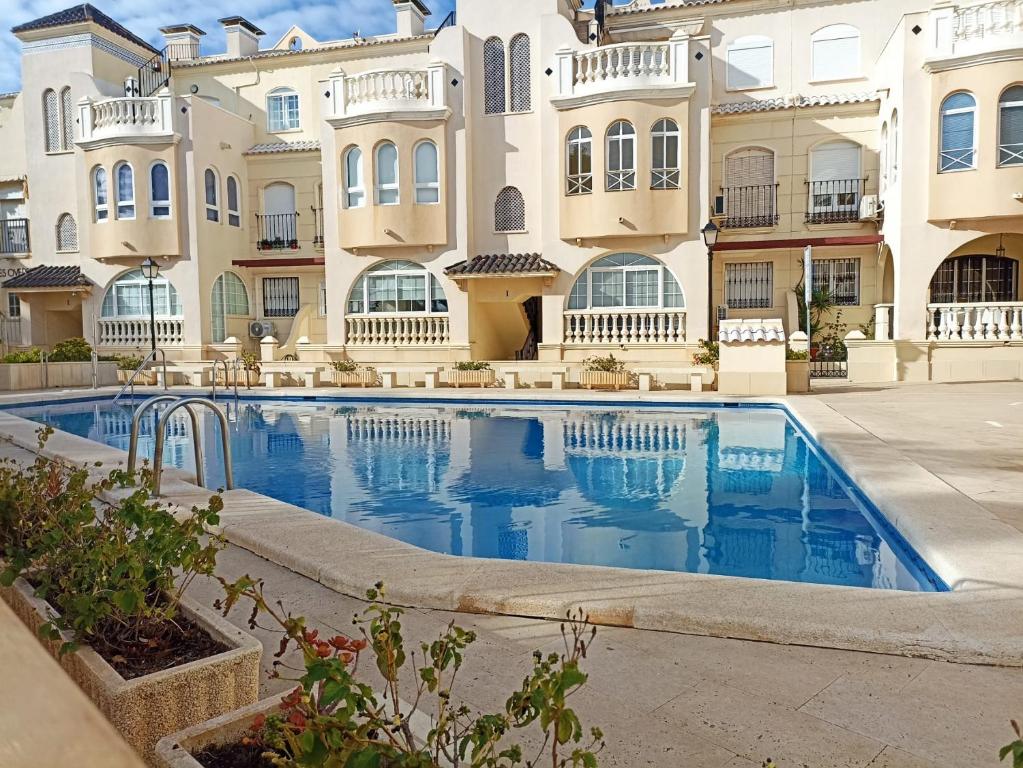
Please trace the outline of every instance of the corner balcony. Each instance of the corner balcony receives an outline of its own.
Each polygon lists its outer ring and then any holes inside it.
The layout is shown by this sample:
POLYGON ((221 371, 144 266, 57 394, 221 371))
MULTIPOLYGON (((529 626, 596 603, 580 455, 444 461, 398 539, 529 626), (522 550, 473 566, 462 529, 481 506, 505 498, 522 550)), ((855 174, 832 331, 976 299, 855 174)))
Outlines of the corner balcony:
POLYGON ((925 65, 930 71, 937 71, 964 59, 983 59, 990 55, 1017 49, 1023 47, 1023 0, 992 0, 988 2, 938 7, 930 12, 928 22, 932 34, 928 37, 932 42, 925 65))
POLYGON ((400 120, 444 120, 451 114, 446 97, 446 65, 437 61, 425 68, 388 69, 371 71, 349 75, 339 68, 332 72, 328 81, 329 100, 326 119, 335 128, 374 122, 400 120))
POLYGON ((0 220, 0 255, 7 256, 25 256, 30 253, 29 220, 25 218, 13 218, 15 219, 0 220))
POLYGON ((688 76, 689 36, 679 31, 666 42, 636 42, 620 43, 577 51, 569 48, 561 48, 556 52, 557 94, 551 101, 557 109, 567 109, 607 101, 658 98, 684 97, 690 95, 695 87, 688 76))
POLYGON ((87 150, 100 147, 121 144, 167 143, 174 140, 172 106, 173 98, 167 89, 158 94, 150 97, 126 97, 97 100, 85 97, 78 102, 80 134, 75 143, 87 150))

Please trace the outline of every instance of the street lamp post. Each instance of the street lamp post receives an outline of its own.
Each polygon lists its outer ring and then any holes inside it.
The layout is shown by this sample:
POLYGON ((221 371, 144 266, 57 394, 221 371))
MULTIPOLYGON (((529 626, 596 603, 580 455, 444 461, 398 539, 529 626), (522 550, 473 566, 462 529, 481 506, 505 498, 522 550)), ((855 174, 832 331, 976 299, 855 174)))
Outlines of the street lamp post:
POLYGON ((702 237, 707 248, 708 258, 707 295, 708 312, 707 317, 708 321, 707 340, 713 341, 712 336, 714 323, 713 286, 713 267, 714 249, 717 243, 720 230, 718 226, 712 221, 708 221, 702 230, 702 237))
POLYGON ((150 326, 151 348, 154 352, 156 349, 155 311, 154 296, 154 280, 159 276, 160 266, 152 258, 148 258, 141 264, 141 270, 148 283, 148 288, 150 315, 150 326))

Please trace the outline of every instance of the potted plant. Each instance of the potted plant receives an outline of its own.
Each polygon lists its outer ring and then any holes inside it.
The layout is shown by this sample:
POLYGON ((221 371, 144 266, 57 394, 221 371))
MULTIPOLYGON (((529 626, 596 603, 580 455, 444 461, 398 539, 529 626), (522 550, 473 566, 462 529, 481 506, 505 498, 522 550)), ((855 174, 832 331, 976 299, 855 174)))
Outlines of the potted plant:
POLYGON ((624 387, 628 387, 632 379, 631 373, 626 370, 624 362, 611 355, 606 357, 594 356, 582 360, 584 368, 580 376, 580 384, 587 389, 600 388, 609 388, 616 391, 624 387))
POLYGON ((363 367, 351 360, 331 361, 332 375, 334 384, 341 387, 348 386, 360 386, 364 387, 376 385, 377 380, 376 370, 370 367, 363 367))
POLYGON ((495 373, 488 362, 482 361, 464 361, 456 363, 454 369, 449 372, 448 379, 450 384, 457 388, 461 386, 474 386, 485 387, 492 386, 495 382, 495 373))
MULTIPOLYGON (((186 590, 195 577, 212 574, 223 540, 212 532, 223 504, 218 496, 176 519, 170 508, 153 500, 145 486, 133 486, 136 480, 148 481, 146 470, 136 478, 119 469, 97 482, 89 480, 89 470, 38 456, 31 465, 21 466, 8 459, 0 463, 0 553, 3 559, 0 594, 40 638, 66 671, 137 751, 148 760, 161 737, 257 700, 261 643, 187 597, 186 590), (127 487, 129 494, 111 502, 110 491, 127 487)), ((40 430, 40 452, 52 430, 40 430)))
MULTIPOLYGON (((122 384, 127 384, 135 372, 142 364, 144 358, 133 356, 121 356, 116 359, 118 380, 122 384)), ((155 385, 157 382, 157 376, 155 371, 151 369, 147 369, 139 372, 135 377, 135 383, 143 385, 155 385)))
POLYGON ((787 389, 788 393, 804 393, 809 391, 809 353, 805 350, 798 351, 786 348, 786 367, 787 389))
POLYGON ((513 732, 533 728, 541 751, 530 764, 595 768, 604 737, 597 727, 586 731, 568 701, 588 680, 580 665, 597 633, 581 613, 568 615, 561 629, 566 640, 563 653, 533 654, 533 667, 518 690, 512 692, 502 712, 475 715, 453 697, 453 688, 475 634, 450 623, 437 639, 409 651, 403 639, 400 608, 387 605, 381 583, 367 592, 368 607, 353 620, 360 637, 323 636, 264 597, 262 583, 246 577, 226 586, 225 613, 242 598, 254 601, 250 623, 265 614, 281 627, 282 639, 272 675, 297 683, 290 693, 164 739, 157 748, 158 765, 168 768, 206 768, 220 760, 235 760, 228 765, 251 765, 302 766, 396 766, 481 768, 522 763, 523 748, 506 742, 513 732), (356 674, 362 654, 369 655, 384 684, 382 696, 356 674), (297 678, 284 678, 280 670, 294 668, 280 659, 291 646, 301 655, 297 678))
POLYGON ((242 364, 241 368, 244 372, 243 383, 247 389, 251 389, 253 384, 258 384, 261 373, 261 369, 259 363, 259 356, 253 352, 241 352, 240 359, 242 364))

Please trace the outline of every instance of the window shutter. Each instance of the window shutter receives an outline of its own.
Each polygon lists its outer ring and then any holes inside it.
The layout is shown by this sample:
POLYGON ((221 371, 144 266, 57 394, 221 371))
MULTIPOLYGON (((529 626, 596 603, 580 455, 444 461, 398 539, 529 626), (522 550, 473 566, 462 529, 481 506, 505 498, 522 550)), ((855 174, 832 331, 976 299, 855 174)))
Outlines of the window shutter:
POLYGON ((942 121, 942 149, 946 151, 951 150, 972 149, 974 141, 974 111, 964 112, 944 115, 942 121))
POLYGON ((828 181, 847 180, 859 178, 859 146, 844 144, 835 145, 830 144, 814 149, 812 157, 812 181, 828 181))
POLYGON ((860 37, 855 28, 839 25, 831 29, 820 30, 812 39, 812 78, 817 81, 836 80, 857 77, 861 75, 860 58, 860 37))
POLYGON ((731 89, 744 89, 773 86, 773 43, 766 41, 758 45, 740 45, 729 50, 727 56, 727 87, 731 89))
POLYGON ((730 156, 726 159, 725 178, 727 187, 758 186, 774 185, 774 157, 772 153, 756 150, 747 152, 730 156))

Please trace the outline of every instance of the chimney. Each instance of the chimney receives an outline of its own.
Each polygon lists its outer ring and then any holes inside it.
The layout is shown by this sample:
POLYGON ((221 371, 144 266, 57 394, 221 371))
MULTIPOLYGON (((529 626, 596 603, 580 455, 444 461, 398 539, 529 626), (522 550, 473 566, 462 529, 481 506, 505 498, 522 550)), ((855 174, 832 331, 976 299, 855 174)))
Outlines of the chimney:
POLYGON ((200 38, 206 34, 202 29, 190 24, 178 24, 159 28, 163 35, 169 61, 184 61, 198 58, 200 54, 200 38))
POLYGON ((251 56, 259 52, 259 37, 265 35, 264 31, 240 16, 232 16, 217 20, 224 26, 226 41, 226 53, 229 58, 237 58, 251 56))
POLYGON ((432 13, 422 0, 393 0, 396 16, 396 36, 401 37, 411 37, 423 35, 425 27, 425 17, 432 13))

